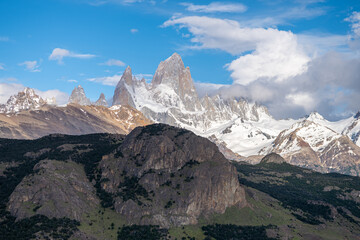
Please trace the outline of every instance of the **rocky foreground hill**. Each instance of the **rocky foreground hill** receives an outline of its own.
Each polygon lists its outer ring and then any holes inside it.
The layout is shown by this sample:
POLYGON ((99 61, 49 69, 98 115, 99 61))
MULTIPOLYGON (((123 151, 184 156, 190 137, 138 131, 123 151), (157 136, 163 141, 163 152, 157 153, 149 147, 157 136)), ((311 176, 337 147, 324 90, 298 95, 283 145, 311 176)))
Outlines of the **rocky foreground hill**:
POLYGON ((360 233, 360 178, 334 174, 322 174, 289 165, 277 154, 269 155, 258 164, 254 166, 243 163, 230 163, 219 151, 215 144, 186 130, 161 124, 135 128, 129 135, 99 134, 72 136, 58 134, 46 136, 35 140, 22 140, 0 139, 0 149, 2 156, 0 160, 0 235, 6 239, 183 239, 260 239, 356 239, 360 233))

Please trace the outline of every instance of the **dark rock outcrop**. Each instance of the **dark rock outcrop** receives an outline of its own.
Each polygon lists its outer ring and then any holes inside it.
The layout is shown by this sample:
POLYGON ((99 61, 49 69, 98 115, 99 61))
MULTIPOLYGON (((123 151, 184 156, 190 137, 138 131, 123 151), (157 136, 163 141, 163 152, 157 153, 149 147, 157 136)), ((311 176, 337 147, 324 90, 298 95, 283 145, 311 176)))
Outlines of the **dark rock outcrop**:
POLYGON ((224 157, 219 151, 215 144, 204 138, 197 136, 189 131, 161 124, 135 128, 125 139, 123 144, 112 154, 105 156, 99 165, 103 181, 102 188, 115 196, 114 206, 116 211, 134 223, 149 224, 157 224, 165 227, 189 224, 196 224, 199 216, 206 216, 213 213, 223 213, 227 207, 244 205, 246 201, 244 190, 239 184, 235 168, 224 157))
POLYGON ((54 217, 59 218, 65 217, 77 220, 81 220, 84 214, 89 212, 100 203, 96 195, 96 191, 94 187, 88 180, 82 166, 73 162, 65 162, 53 160, 44 160, 36 164, 34 168, 35 174, 25 177, 21 183, 16 188, 9 198, 8 209, 12 215, 20 219, 30 217, 36 214, 44 215, 50 218, 54 217))

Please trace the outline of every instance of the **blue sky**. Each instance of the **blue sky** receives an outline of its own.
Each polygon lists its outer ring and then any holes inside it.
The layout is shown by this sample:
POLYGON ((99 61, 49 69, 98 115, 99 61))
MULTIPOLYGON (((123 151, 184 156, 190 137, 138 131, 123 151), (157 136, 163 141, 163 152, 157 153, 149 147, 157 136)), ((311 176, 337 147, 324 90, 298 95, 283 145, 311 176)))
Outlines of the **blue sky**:
POLYGON ((160 62, 176 51, 181 55, 186 66, 190 67, 193 79, 203 89, 208 89, 208 85, 203 83, 231 85, 231 89, 224 87, 220 90, 224 96, 239 97, 244 96, 267 105, 276 117, 297 117, 315 110, 330 118, 335 119, 354 112, 360 107, 349 101, 358 95, 358 69, 350 66, 357 66, 359 57, 360 17, 356 16, 360 8, 360 1, 325 1, 320 0, 268 1, 263 0, 223 2, 203 1, 183 1, 89 0, 14 0, 0 2, 0 101, 5 102, 9 94, 14 94, 20 87, 27 86, 38 89, 45 97, 54 93, 62 104, 75 86, 81 84, 90 98, 95 101, 103 91, 108 99, 113 95, 115 81, 129 64, 132 68, 133 72, 150 80, 160 62), (335 73, 340 76, 329 83, 326 66, 330 67, 335 66, 343 66, 335 73), (309 86, 315 81, 323 83, 316 86, 316 91, 309 86), (348 76, 345 80, 340 79, 345 68, 348 76))

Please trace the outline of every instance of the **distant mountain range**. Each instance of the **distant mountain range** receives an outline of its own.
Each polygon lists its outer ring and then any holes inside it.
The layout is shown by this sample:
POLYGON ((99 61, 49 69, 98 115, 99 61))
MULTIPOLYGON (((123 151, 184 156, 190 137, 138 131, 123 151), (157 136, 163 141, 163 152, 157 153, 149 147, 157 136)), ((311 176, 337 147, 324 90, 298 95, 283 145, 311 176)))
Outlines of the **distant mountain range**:
POLYGON ((360 114, 335 122, 326 121, 319 113, 313 113, 306 117, 296 120, 292 119, 276 120, 269 113, 266 107, 244 99, 227 99, 219 95, 199 97, 194 86, 189 67, 185 67, 180 56, 175 52, 171 57, 160 63, 154 75, 152 82, 148 83, 143 79, 139 80, 133 75, 130 67, 126 68, 115 89, 111 107, 109 107, 104 95, 100 95, 99 99, 94 104, 87 98, 84 89, 80 86, 76 87, 71 94, 68 107, 57 107, 49 100, 43 100, 28 88, 16 95, 11 97, 8 102, 0 107, 1 116, 0 129, 2 137, 17 138, 34 138, 58 131, 62 133, 83 134, 97 132, 107 132, 128 133, 134 126, 144 125, 154 122, 164 123, 190 130, 215 142, 226 157, 233 160, 258 163, 263 156, 271 152, 276 152, 283 156, 287 162, 323 172, 339 172, 358 176, 360 172, 360 127, 359 122, 360 114), (114 113, 120 109, 127 109, 131 114, 124 114, 114 113), (49 125, 49 116, 54 116, 52 121, 49 125), (68 116, 72 116, 71 120, 64 121, 68 116))

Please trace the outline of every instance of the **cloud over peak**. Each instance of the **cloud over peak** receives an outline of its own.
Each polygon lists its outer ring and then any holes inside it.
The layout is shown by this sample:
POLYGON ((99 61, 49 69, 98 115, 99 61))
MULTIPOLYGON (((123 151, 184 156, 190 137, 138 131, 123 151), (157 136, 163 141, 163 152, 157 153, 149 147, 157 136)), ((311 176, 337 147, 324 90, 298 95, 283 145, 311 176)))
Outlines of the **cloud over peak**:
POLYGON ((250 28, 241 26, 239 22, 231 20, 215 18, 195 16, 171 18, 163 24, 164 27, 173 26, 177 26, 180 28, 187 28, 192 35, 191 42, 195 44, 190 48, 197 49, 220 49, 238 57, 227 65, 227 69, 232 71, 231 76, 235 83, 246 85, 260 78, 272 78, 276 81, 282 81, 287 78, 295 76, 304 72, 310 59, 304 52, 297 42, 297 38, 293 33, 270 28, 250 28))

